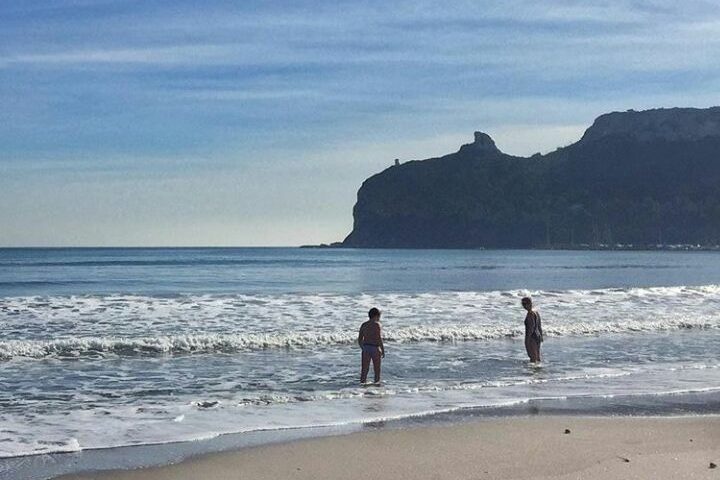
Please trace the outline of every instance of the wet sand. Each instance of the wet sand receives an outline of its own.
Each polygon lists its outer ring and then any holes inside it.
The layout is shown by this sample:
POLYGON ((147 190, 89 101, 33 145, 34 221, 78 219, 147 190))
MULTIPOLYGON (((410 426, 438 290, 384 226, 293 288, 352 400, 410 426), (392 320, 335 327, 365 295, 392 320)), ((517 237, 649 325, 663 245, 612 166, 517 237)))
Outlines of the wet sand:
POLYGON ((202 456, 174 465, 129 471, 115 471, 60 477, 64 479, 141 480, 200 479, 214 480, 239 479, 267 480, 290 479, 334 479, 365 480, 375 478, 418 480, 465 479, 720 479, 720 467, 711 469, 711 463, 720 465, 720 416, 662 417, 550 417, 492 418, 451 426, 436 426, 368 431, 341 436, 311 439, 202 456))

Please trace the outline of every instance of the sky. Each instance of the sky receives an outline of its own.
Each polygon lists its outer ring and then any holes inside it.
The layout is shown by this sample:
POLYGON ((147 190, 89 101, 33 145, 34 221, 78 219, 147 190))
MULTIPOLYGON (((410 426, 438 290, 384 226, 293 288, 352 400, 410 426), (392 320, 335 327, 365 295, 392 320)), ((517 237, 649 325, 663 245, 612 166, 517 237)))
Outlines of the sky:
POLYGON ((491 135, 501 150, 517 156, 549 151, 576 141, 598 115, 611 111, 679 106, 705 107, 720 104, 720 5, 711 1, 437 1, 294 1, 0 0, 0 246, 282 246, 341 241, 352 229, 352 209, 361 181, 391 165, 394 159, 421 159, 454 152, 479 129, 491 135))

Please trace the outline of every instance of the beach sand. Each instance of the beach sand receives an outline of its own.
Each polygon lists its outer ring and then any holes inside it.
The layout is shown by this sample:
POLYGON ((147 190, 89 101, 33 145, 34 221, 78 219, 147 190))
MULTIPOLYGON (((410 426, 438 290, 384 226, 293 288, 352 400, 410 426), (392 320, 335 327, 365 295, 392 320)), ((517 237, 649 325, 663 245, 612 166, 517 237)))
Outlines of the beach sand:
POLYGON ((661 418, 621 417, 550 417, 494 418, 450 426, 436 426, 378 430, 271 445, 203 456, 174 465, 130 471, 119 471, 61 477, 67 479, 138 480, 193 479, 219 480, 230 479, 276 480, 283 479, 334 479, 365 480, 378 478, 415 480, 464 479, 720 479, 720 468, 711 468, 711 462, 720 465, 720 416, 710 416, 661 418))

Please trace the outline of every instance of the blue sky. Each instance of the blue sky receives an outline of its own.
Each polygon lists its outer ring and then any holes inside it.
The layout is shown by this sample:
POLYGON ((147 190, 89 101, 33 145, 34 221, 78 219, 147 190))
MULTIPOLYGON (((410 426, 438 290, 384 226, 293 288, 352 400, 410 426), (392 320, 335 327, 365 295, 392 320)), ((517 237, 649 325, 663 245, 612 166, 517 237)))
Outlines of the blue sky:
POLYGON ((356 191, 366 177, 387 167, 395 157, 407 160, 448 153, 471 140, 474 129, 488 132, 504 152, 523 155, 549 151, 577 140, 595 117, 607 111, 672 106, 710 106, 720 103, 720 9, 715 2, 636 1, 586 2, 555 1, 451 2, 401 1, 265 2, 243 1, 5 0, 0 7, 0 245, 292 245, 340 240, 350 231, 356 191))

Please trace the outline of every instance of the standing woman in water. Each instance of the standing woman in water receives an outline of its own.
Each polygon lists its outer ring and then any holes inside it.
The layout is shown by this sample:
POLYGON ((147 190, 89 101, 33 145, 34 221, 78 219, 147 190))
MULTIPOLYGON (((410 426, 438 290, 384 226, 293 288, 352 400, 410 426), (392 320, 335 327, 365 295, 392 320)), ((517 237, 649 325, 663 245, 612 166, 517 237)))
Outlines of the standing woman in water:
POLYGON ((525 345, 527 353, 532 363, 539 363, 541 360, 540 348, 543 341, 543 335, 540 314, 532 308, 532 300, 528 297, 524 297, 521 301, 522 306, 527 312, 524 323, 525 325, 525 345))

